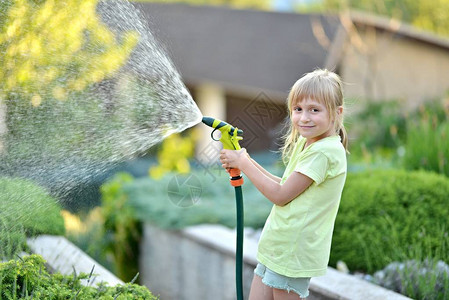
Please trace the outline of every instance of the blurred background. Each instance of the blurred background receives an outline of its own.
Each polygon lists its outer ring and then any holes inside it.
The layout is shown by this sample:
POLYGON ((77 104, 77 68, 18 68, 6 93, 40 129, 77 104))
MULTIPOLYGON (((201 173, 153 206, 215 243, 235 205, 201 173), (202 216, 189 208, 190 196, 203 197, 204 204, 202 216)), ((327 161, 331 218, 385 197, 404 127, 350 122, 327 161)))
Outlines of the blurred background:
MULTIPOLYGON (((339 74, 344 81, 346 126, 349 134, 348 177, 336 226, 330 265, 335 267, 338 261, 344 262, 352 273, 359 272, 372 277, 393 262, 405 263, 405 273, 395 273, 402 285, 398 286, 377 279, 377 283, 414 298, 441 299, 449 295, 449 271, 441 272, 438 266, 448 269, 449 138, 449 0, 290 0, 240 0, 140 1, 130 2, 171 61, 203 115, 216 117, 244 130, 244 139, 241 143, 255 159, 275 174, 282 175, 283 167, 278 151, 287 119, 285 100, 290 88, 298 78, 316 68, 326 68, 339 74), (434 269, 433 273, 418 278, 411 276, 421 268, 434 269)), ((46 186, 37 180, 11 182, 6 176, 0 182, 3 186, 2 203, 14 202, 15 191, 30 184, 41 185, 57 202, 62 213, 57 227, 50 226, 31 230, 33 234, 46 233, 63 234, 125 281, 131 280, 138 271, 139 246, 145 222, 166 229, 178 229, 193 225, 209 223, 234 227, 233 192, 217 160, 220 144, 210 139, 210 128, 199 124, 188 130, 170 135, 161 142, 116 160, 84 180, 75 178, 63 194, 54 193, 54 183, 46 186)), ((53 5, 51 0, 0 0, 1 95, 0 105, 0 155, 21 150, 22 144, 8 144, 7 135, 24 136, 26 125, 39 126, 47 121, 44 115, 63 101, 78 101, 69 96, 94 86, 107 100, 111 82, 108 77, 127 67, 139 37, 131 33, 121 40, 107 33, 115 31, 97 19, 84 20, 83 15, 55 9, 48 15, 59 31, 44 32, 45 25, 28 21, 34 13, 44 15, 43 7, 53 5), (20 44, 27 32, 44 38, 44 54, 32 60, 26 49, 33 49, 33 35, 29 44, 20 44), (92 38, 82 59, 73 59, 77 43, 76 29, 92 38), (27 91, 28 100, 11 104, 18 91, 27 91), (31 73, 35 62, 43 73, 31 73), (57 72, 64 68, 77 72, 57 72), (84 23, 90 26, 65 26, 84 23), (101 68, 105 74, 94 73, 101 68)), ((260 230, 272 206, 248 181, 244 188, 246 226, 260 230)), ((74 115, 69 114, 51 126, 53 135, 43 139, 45 145, 61 136, 72 136, 70 149, 77 149, 85 138, 62 125, 74 115)), ((94 18, 99 1, 63 1, 94 18)), ((97 111, 105 102, 78 102, 73 112, 97 111)), ((27 231, 20 227, 13 246, 1 252, 8 257, 22 248, 21 236, 27 231)), ((120 123, 102 114, 102 133, 120 123)), ((0 241, 10 241, 12 226, 0 231, 0 241)), ((189 114, 191 109, 180 104, 176 109, 182 114, 189 114)), ((8 174, 8 161, 2 161, 1 175, 8 174)), ((141 120, 130 113, 127 117, 137 124, 141 120)), ((112 154, 116 148, 108 144, 105 150, 112 154)), ((86 122, 80 130, 89 131, 90 123, 86 122)), ((108 101, 106 111, 115 106, 108 101)), ((151 88, 152 81, 144 83, 151 88)))

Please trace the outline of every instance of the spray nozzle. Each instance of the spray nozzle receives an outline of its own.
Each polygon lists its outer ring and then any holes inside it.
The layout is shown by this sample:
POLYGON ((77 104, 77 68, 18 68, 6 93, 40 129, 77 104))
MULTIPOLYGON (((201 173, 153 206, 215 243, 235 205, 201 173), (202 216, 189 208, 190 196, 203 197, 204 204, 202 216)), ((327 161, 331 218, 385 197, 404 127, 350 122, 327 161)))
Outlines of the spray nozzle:
POLYGON ((240 144, 239 146, 239 141, 243 139, 242 134, 243 136, 243 131, 221 120, 210 117, 203 117, 202 122, 207 125, 214 128, 214 131, 211 133, 212 139, 217 140, 213 137, 213 133, 217 130, 221 131, 221 136, 219 140, 223 145, 224 149, 237 150, 241 149, 240 144))

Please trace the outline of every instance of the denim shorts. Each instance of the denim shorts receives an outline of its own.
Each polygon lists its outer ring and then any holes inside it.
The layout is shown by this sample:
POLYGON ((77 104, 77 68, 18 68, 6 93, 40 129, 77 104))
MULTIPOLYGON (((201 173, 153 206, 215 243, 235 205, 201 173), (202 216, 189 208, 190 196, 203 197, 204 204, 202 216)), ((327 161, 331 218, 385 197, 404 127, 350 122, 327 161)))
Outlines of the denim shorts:
POLYGON ((262 278, 262 282, 266 285, 272 288, 280 289, 285 290, 288 292, 292 291, 299 295, 302 298, 306 298, 309 294, 309 290, 308 290, 311 277, 306 277, 294 278, 281 275, 269 269, 261 263, 258 263, 254 271, 254 274, 262 278))

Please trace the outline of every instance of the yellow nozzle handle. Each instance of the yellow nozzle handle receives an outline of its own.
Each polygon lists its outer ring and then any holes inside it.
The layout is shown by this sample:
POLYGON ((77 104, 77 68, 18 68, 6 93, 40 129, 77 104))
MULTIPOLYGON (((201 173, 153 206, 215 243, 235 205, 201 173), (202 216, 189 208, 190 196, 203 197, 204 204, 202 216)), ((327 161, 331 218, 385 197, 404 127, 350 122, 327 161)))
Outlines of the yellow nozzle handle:
POLYGON ((242 134, 243 136, 243 131, 221 120, 210 117, 203 117, 202 122, 211 127, 215 128, 215 130, 220 130, 221 136, 219 140, 223 145, 223 149, 237 150, 241 149, 240 144, 239 146, 239 141, 243 139, 242 134))

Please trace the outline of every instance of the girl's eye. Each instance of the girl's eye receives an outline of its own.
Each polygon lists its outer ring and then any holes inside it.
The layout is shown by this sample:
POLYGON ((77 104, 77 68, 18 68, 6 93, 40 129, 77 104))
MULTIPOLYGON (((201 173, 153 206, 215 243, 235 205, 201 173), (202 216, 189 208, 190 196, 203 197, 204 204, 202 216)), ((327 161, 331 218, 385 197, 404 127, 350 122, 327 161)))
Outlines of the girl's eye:
POLYGON ((299 107, 295 107, 294 110, 295 111, 299 112, 303 110, 299 107))
POLYGON ((319 112, 319 109, 315 108, 313 108, 309 111, 314 112, 319 112))

